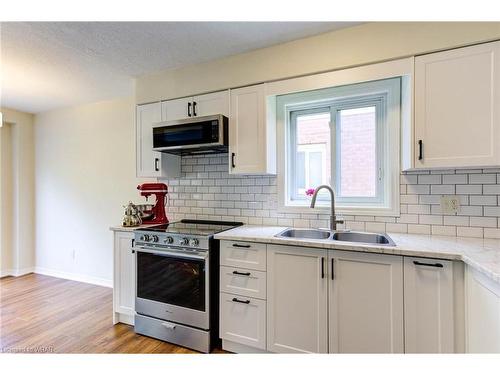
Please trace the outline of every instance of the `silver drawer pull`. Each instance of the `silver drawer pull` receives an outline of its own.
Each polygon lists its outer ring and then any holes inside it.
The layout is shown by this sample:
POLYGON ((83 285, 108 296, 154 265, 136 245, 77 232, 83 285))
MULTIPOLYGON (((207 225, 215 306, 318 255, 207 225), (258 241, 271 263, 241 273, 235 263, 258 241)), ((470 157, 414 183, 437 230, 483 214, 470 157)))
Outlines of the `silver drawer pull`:
POLYGON ((176 328, 176 325, 171 323, 165 322, 164 322, 160 324, 162 325, 162 326, 168 329, 173 330, 176 328))
POLYGON ((249 272, 241 272, 234 270, 236 271, 231 272, 236 275, 246 276, 250 276, 252 274, 249 272))

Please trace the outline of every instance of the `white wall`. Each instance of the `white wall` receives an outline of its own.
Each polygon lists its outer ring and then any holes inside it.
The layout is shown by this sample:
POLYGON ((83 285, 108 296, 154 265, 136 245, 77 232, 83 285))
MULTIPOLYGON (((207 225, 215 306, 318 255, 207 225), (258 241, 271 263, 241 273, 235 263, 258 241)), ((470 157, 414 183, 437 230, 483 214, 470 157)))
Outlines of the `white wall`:
POLYGON ((123 206, 130 200, 139 201, 136 186, 142 181, 135 177, 135 108, 133 98, 125 98, 47 112, 35 116, 36 166, 36 246, 37 272, 111 286, 112 274, 112 234, 108 228, 121 222, 123 206))
POLYGON ((1 245, 2 259, 6 260, 5 267, 2 261, 1 275, 19 275, 32 272, 35 263, 34 254, 34 164, 33 115, 1 107, 4 121, 9 123, 8 128, 2 129, 2 167, 6 166, 6 170, 2 172, 2 215, 1 245))
POLYGON ((11 274, 13 262, 12 243, 12 215, 13 211, 12 206, 13 201, 12 186, 12 149, 11 145, 12 141, 12 125, 8 123, 4 123, 2 128, 0 128, 0 277, 11 274))

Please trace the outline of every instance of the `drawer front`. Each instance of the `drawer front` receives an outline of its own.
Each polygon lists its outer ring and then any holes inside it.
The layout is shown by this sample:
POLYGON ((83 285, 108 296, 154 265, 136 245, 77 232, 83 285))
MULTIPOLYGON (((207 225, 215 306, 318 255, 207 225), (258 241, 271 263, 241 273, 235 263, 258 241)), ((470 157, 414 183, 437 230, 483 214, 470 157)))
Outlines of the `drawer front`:
POLYGON ((249 297, 264 299, 266 298, 266 273, 261 271, 224 266, 220 266, 220 291, 249 297))
POLYGON ((266 270, 266 244, 237 241, 221 241, 220 246, 220 264, 225 266, 236 267, 264 271, 266 270))
POLYGON ((208 331, 197 329, 179 324, 165 321, 141 315, 135 315, 135 325, 134 329, 136 333, 155 338, 171 343, 187 347, 201 352, 208 353, 210 350, 210 336, 208 331))
POLYGON ((220 293, 220 336, 223 340, 227 340, 253 347, 262 349, 266 349, 266 301, 258 299, 238 296, 233 294, 224 293, 220 293))

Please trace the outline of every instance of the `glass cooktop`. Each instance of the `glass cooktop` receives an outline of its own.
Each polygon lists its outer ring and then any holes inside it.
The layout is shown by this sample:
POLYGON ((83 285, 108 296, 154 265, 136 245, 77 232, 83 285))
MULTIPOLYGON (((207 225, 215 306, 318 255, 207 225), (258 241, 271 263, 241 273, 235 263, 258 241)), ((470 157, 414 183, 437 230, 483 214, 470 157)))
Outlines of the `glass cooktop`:
POLYGON ((166 224, 157 225, 146 228, 138 229, 142 231, 146 231, 168 233, 174 233, 209 236, 244 224, 240 222, 213 221, 203 220, 193 220, 185 219, 180 221, 166 224))

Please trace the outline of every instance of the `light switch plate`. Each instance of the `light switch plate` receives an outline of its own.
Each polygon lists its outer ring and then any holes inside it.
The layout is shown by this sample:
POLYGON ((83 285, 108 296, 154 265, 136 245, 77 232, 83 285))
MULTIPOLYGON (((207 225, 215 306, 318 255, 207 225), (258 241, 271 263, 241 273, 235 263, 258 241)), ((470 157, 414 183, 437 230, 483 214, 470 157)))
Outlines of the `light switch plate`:
POLYGON ((451 215, 455 215, 459 212, 460 204, 459 197, 455 195, 443 195, 445 196, 441 196, 440 201, 441 210, 443 214, 451 215))

